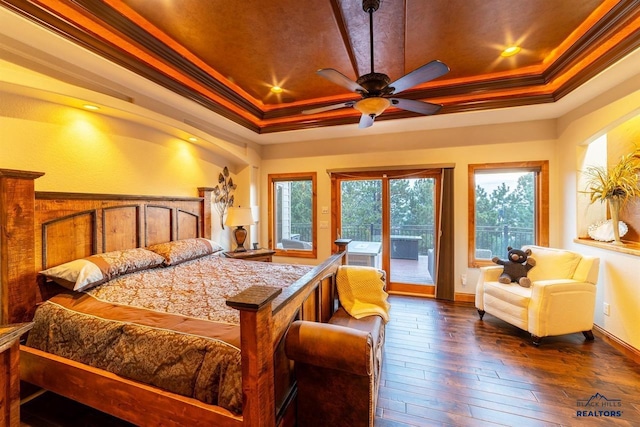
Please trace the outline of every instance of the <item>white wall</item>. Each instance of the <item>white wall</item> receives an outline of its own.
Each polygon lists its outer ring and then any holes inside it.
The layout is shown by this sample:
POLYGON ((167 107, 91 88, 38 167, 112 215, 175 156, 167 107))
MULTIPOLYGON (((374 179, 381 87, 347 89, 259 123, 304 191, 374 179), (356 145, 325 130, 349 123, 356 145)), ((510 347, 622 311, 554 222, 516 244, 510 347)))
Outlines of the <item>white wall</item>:
MULTIPOLYGON (((202 147, 172 136, 158 129, 88 111, 17 94, 0 91, 2 99, 0 105, 0 168, 45 172, 35 183, 36 191, 86 192, 93 193, 149 195, 198 196, 198 187, 214 187, 218 182, 218 175, 225 165, 225 160, 202 147)), ((237 197, 238 203, 249 203, 249 166, 234 166, 231 173, 238 184, 237 197)), ((224 246, 230 248, 228 229, 222 232, 218 218, 213 218, 212 236, 224 246)))
MULTIPOLYGON (((530 160, 550 160, 550 178, 552 182, 557 181, 557 167, 555 159, 555 120, 544 121, 472 127, 367 137, 342 141, 331 141, 314 144, 288 144, 284 146, 269 146, 264 148, 261 170, 264 184, 269 173, 302 172, 316 172, 318 176, 318 222, 331 221, 331 214, 322 214, 321 206, 331 206, 330 178, 326 170, 331 169, 388 166, 454 164, 455 210, 455 292, 473 294, 479 270, 467 268, 468 216, 468 164, 530 160), (459 278, 465 273, 468 278, 467 285, 463 286, 459 278), (295 152, 296 158, 286 157, 295 152)), ((318 258, 323 259, 331 253, 331 226, 327 229, 318 229, 318 258)), ((560 225, 557 208, 559 193, 557 187, 552 186, 550 207, 552 236, 556 236, 560 225)), ((267 201, 266 192, 261 203, 263 217, 267 216, 267 201)), ((267 229, 263 228, 261 240, 267 241, 267 229)), ((314 262, 285 258, 281 259, 294 262, 314 262)))
MULTIPOLYGON (((574 240, 578 234, 576 218, 585 214, 583 208, 577 201, 577 192, 582 189, 577 187, 577 174, 578 162, 585 149, 584 145, 598 136, 640 113, 640 74, 599 98, 584 105, 579 109, 558 120, 558 162, 560 171, 559 182, 563 188, 562 203, 559 207, 562 220, 560 244, 564 247, 601 258, 595 316, 595 323, 609 333, 635 348, 640 350, 640 260, 640 251, 630 254, 580 244, 574 240), (603 305, 606 302, 610 304, 610 316, 603 315, 603 305)), ((640 141, 635 142, 640 146, 640 141)))

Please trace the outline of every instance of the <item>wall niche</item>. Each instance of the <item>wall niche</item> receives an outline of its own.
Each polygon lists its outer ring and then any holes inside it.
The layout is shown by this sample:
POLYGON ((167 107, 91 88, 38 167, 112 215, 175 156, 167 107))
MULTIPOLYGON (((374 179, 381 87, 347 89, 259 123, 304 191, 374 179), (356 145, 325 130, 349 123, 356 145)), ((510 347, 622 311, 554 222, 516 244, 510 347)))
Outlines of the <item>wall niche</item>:
POLYGON ((619 162, 621 156, 632 152, 640 146, 640 113, 612 128, 605 133, 593 138, 584 146, 580 147, 578 159, 578 194, 577 213, 578 239, 579 243, 593 244, 624 252, 628 252, 640 255, 640 198, 636 198, 627 203, 620 213, 620 220, 627 224, 628 232, 621 238, 625 245, 617 248, 608 243, 595 241, 589 236, 588 231, 589 226, 599 221, 610 219, 610 213, 607 208, 607 204, 599 201, 590 204, 589 194, 584 193, 586 186, 586 179, 581 172, 590 166, 600 166, 609 168, 619 162))

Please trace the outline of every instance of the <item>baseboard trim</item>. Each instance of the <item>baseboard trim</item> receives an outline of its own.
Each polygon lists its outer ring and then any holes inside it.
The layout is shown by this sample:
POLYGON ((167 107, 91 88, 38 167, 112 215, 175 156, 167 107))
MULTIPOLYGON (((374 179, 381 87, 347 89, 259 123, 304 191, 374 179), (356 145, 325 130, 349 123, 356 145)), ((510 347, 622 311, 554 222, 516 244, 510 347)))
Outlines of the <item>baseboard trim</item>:
POLYGON ((605 330, 598 325, 594 325, 593 328, 596 331, 609 343, 614 347, 636 362, 640 364, 640 350, 634 347, 605 330))
POLYGON ((454 301, 459 302, 475 303, 475 294, 463 293, 455 293, 454 300, 454 301))
POLYGON ((388 283, 387 288, 387 293, 393 293, 407 295, 411 295, 431 297, 435 297, 435 292, 436 288, 435 285, 423 285, 419 284, 399 283, 388 283))
MULTIPOLYGON (((420 293, 404 291, 394 290, 388 290, 388 293, 392 295, 396 295, 413 296, 427 298, 435 299, 436 297, 434 293, 420 293)), ((455 293, 453 302, 467 303, 474 304, 475 302, 475 294, 461 293, 455 293)))
POLYGON ((392 290, 387 290, 388 294, 393 295, 411 296, 418 297, 426 298, 435 299, 435 296, 432 292, 431 294, 427 293, 421 293, 411 292, 392 290))

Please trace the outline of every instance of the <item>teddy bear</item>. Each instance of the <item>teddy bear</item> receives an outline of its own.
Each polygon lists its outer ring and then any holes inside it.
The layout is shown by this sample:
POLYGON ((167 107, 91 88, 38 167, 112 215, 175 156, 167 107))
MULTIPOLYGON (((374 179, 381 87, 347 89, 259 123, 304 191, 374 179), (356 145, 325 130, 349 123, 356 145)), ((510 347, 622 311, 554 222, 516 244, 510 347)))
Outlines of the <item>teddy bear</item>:
POLYGON ((531 286, 531 281, 527 276, 529 270, 534 267, 536 263, 534 259, 530 257, 532 253, 530 249, 522 250, 514 249, 508 245, 507 249, 508 253, 507 260, 503 260, 497 257, 492 257, 492 262, 504 266, 504 271, 499 277, 498 281, 504 284, 508 284, 512 282, 516 282, 521 286, 527 288, 531 286))

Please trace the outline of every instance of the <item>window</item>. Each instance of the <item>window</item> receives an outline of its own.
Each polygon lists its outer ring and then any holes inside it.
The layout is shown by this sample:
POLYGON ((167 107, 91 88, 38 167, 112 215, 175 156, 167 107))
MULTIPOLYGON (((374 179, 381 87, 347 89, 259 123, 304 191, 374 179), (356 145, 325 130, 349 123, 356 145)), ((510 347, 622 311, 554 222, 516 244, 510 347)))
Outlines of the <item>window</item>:
POLYGON ((276 255, 285 256, 315 258, 317 249, 316 232, 316 173, 290 173, 286 174, 272 174, 268 176, 269 186, 269 248, 276 250, 276 255))
POLYGON ((493 256, 504 258, 508 246, 516 248, 529 244, 548 246, 549 221, 548 216, 549 185, 547 160, 527 162, 469 165, 469 267, 477 267, 490 264, 493 256))

